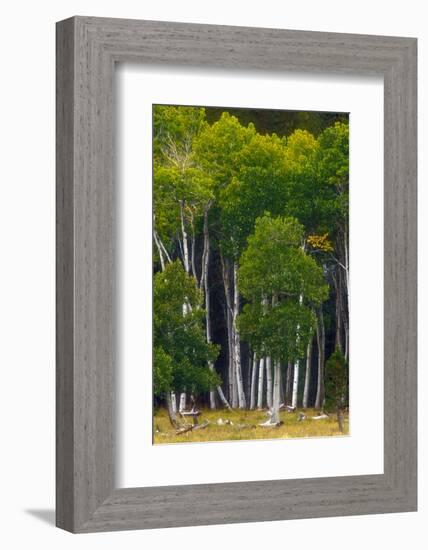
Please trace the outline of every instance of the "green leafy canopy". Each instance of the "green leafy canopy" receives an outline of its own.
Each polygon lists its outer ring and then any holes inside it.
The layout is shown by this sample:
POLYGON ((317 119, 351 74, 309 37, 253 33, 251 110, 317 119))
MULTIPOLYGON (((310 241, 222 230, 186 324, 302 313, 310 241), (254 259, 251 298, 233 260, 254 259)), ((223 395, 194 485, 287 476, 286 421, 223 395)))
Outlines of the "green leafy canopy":
POLYGON ((216 359, 218 354, 218 347, 206 342, 203 326, 204 311, 201 307, 202 298, 194 278, 186 274, 180 262, 176 261, 166 266, 165 271, 157 273, 154 277, 154 351, 155 393, 160 394, 168 390, 181 391, 185 389, 195 392, 206 391, 220 382, 218 376, 209 370, 207 363, 216 359))

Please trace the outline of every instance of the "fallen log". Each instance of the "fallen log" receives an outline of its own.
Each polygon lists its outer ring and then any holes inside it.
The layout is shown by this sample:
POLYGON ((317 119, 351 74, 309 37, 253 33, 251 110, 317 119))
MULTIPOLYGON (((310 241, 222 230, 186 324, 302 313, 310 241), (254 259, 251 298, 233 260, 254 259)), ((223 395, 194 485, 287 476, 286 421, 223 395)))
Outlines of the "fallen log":
POLYGON ((176 435, 181 435, 190 431, 194 430, 203 429, 207 427, 209 425, 209 421, 205 421, 201 424, 196 424, 183 426, 176 431, 176 435))
POLYGON ((325 414, 327 413, 323 413, 317 416, 312 416, 311 419, 313 420, 317 420, 329 418, 329 415, 325 414))
POLYGON ((198 430, 206 428, 206 427, 211 423, 207 420, 200 424, 193 426, 193 430, 198 430))
POLYGON ((189 424, 181 427, 176 430, 176 435, 181 435, 185 433, 194 429, 195 425, 193 425, 189 424))

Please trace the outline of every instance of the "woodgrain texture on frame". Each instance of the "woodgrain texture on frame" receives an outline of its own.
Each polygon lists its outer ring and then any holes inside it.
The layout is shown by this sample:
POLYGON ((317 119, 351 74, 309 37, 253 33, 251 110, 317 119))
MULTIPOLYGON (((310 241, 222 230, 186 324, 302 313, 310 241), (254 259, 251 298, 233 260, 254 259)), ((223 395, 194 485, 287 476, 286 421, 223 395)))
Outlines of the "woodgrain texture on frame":
POLYGON ((113 19, 76 17, 57 23, 57 526, 73 532, 83 532, 274 520, 360 514, 412 511, 417 507, 417 451, 416 246, 416 39, 408 38, 325 33, 113 19), (115 62, 130 62, 259 71, 335 72, 339 74, 381 75, 384 79, 385 128, 384 267, 384 371, 384 474, 380 475, 121 489, 114 488, 115 449, 114 388, 115 356, 115 214, 113 104, 115 62))

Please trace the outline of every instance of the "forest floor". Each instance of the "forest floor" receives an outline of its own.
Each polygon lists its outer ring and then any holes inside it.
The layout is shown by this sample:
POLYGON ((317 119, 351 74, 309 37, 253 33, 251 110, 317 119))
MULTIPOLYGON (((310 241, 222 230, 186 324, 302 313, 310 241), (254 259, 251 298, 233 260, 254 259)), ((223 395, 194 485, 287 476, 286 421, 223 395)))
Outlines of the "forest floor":
MULTIPOLYGON (((229 411, 225 409, 214 410, 202 409, 199 418, 199 424, 208 423, 203 429, 191 430, 181 434, 177 434, 175 429, 171 426, 166 409, 162 408, 155 411, 154 422, 154 444, 237 440, 272 439, 281 438, 318 437, 349 435, 349 415, 345 412, 344 433, 342 434, 339 430, 336 414, 331 414, 328 418, 315 420, 310 418, 320 413, 314 409, 300 409, 294 412, 281 411, 280 418, 283 423, 278 427, 263 427, 258 425, 268 420, 266 411, 238 410, 229 411), (304 413, 307 418, 301 421, 298 420, 300 413, 304 413)), ((179 419, 185 425, 193 423, 190 417, 179 419)))

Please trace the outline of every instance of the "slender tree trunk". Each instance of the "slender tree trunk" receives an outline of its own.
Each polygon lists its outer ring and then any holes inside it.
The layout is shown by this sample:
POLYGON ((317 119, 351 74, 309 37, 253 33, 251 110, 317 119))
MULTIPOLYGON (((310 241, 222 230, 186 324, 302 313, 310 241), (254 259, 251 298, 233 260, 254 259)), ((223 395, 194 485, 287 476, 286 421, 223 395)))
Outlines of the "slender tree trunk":
POLYGON ((292 401, 292 407, 297 408, 298 398, 298 394, 299 372, 299 367, 300 361, 297 359, 294 364, 293 380, 292 401))
POLYGON ((285 400, 284 383, 284 379, 282 369, 282 364, 281 366, 281 375, 280 394, 280 404, 285 404, 285 400))
POLYGON ((323 408, 324 404, 325 389, 324 388, 324 374, 325 352, 325 333, 324 326, 323 313, 322 306, 319 307, 317 318, 318 316, 316 331, 316 335, 318 351, 318 368, 317 391, 315 403, 315 408, 319 409, 323 408))
POLYGON ((183 266, 184 264, 184 255, 182 242, 178 232, 177 230, 177 234, 176 238, 178 245, 178 249, 179 255, 181 258, 183 262, 183 266))
POLYGON ((176 396, 175 392, 171 392, 171 401, 172 411, 175 413, 177 413, 177 403, 176 396))
POLYGON ((273 396, 272 373, 272 364, 271 357, 267 356, 269 357, 266 357, 266 378, 267 382, 266 387, 266 400, 267 406, 270 410, 272 408, 273 400, 273 396))
POLYGON ((225 396, 221 386, 219 384, 217 387, 217 391, 221 401, 225 407, 231 410, 231 407, 228 401, 225 396))
POLYGON ((344 356, 346 361, 348 361, 349 353, 349 336, 348 319, 347 315, 344 315, 344 323, 345 343, 344 356))
POLYGON ((228 340, 229 362, 229 388, 230 396, 229 398, 232 402, 232 408, 238 408, 238 400, 237 385, 235 364, 234 353, 234 340, 233 323, 232 314, 228 311, 228 340))
POLYGON ((158 254, 160 259, 161 266, 161 270, 164 271, 165 269, 165 262, 162 249, 161 248, 160 243, 158 238, 157 233, 154 227, 153 228, 153 236, 156 246, 158 250, 158 254))
MULTIPOLYGON (((300 362, 297 358, 294 363, 293 387, 292 398, 292 407, 297 408, 298 400, 299 375, 299 370, 300 362)), ((298 323, 296 331, 296 340, 298 344, 300 340, 300 326, 298 323)), ((303 295, 299 295, 299 304, 301 305, 303 301, 303 295)))
MULTIPOLYGON (((212 340, 211 332, 210 309, 210 293, 208 276, 210 253, 210 245, 208 221, 208 208, 206 208, 204 212, 204 243, 203 262, 201 280, 201 285, 203 286, 205 293, 205 305, 206 327, 206 339, 208 344, 211 344, 212 340)), ((210 393, 210 409, 216 409, 215 391, 211 388, 210 393)), ((208 366, 211 372, 214 372, 214 363, 210 359, 208 366)))
POLYGON ((209 226, 208 219, 209 212, 211 205, 211 201, 209 201, 206 206, 204 210, 204 237, 202 258, 201 265, 201 274, 200 285, 202 289, 206 283, 207 285, 208 277, 209 260, 210 250, 209 226))
POLYGON ((182 233, 183 255, 183 259, 185 272, 189 274, 190 268, 189 261, 188 240, 188 236, 186 230, 184 216, 184 201, 180 201, 180 207, 181 229, 182 233))
POLYGON ((291 405, 292 388, 293 378, 293 366, 292 362, 288 362, 287 369, 286 389, 286 393, 285 398, 286 405, 291 405))
POLYGON ((238 266, 236 260, 233 265, 234 289, 233 314, 233 326, 232 324, 234 335, 234 359, 237 383, 238 403, 239 408, 244 409, 246 408, 246 399, 243 387, 242 371, 241 364, 240 336, 237 324, 237 318, 239 314, 240 303, 239 300, 239 293, 237 276, 238 266))
POLYGON ((229 264, 220 251, 220 257, 222 268, 222 274, 226 304, 225 311, 227 327, 228 353, 228 397, 232 404, 232 408, 236 408, 238 405, 238 397, 236 387, 235 362, 234 357, 234 345, 233 322, 233 315, 231 293, 230 275, 229 264))
POLYGON ((264 368, 265 358, 263 357, 261 358, 260 359, 259 367, 258 388, 258 393, 257 408, 262 410, 263 406, 263 394, 264 372, 264 368))
POLYGON ((236 387, 238 399, 238 408, 242 409, 246 409, 246 399, 244 391, 243 382, 241 363, 240 348, 240 340, 239 333, 236 329, 234 332, 234 347, 235 365, 236 383, 236 387))
POLYGON ((185 410, 186 409, 187 397, 186 392, 182 392, 180 395, 179 408, 179 412, 181 412, 185 410))
POLYGON ((247 402, 248 406, 250 401, 251 387, 251 382, 253 363, 253 355, 249 349, 247 365, 245 376, 246 382, 244 388, 245 395, 248 396, 247 402))
POLYGON ((345 264, 346 286, 346 295, 348 298, 349 294, 349 258, 348 237, 348 229, 345 225, 344 232, 344 246, 345 264))
POLYGON ((308 408, 309 393, 311 374, 312 352, 313 338, 312 335, 308 344, 306 358, 306 365, 305 378, 303 398, 303 402, 302 404, 303 408, 308 408))
POLYGON ((191 220, 191 227, 192 231, 191 240, 191 271, 193 276, 196 280, 198 283, 197 273, 195 263, 195 244, 196 246, 195 237, 195 233, 193 215, 192 213, 191 220))
POLYGON ((336 301, 335 308, 336 327, 335 338, 335 349, 341 352, 343 351, 342 342, 342 286, 341 281, 342 277, 340 265, 336 269, 336 273, 333 277, 333 279, 335 286, 336 301))
POLYGON ((160 246, 163 252, 168 263, 172 263, 172 260, 164 244, 159 236, 160 235, 157 235, 160 246))
POLYGON ((165 269, 165 258, 170 264, 171 262, 171 258, 162 241, 156 230, 155 223, 155 216, 153 216, 153 236, 158 252, 160 259, 162 271, 166 270, 165 269))
POLYGON ((254 410, 256 406, 256 387, 257 381, 258 365, 258 361, 255 351, 253 354, 253 363, 251 376, 250 399, 250 410, 254 410))
POLYGON ((176 412, 174 411, 171 399, 171 392, 167 392, 166 395, 167 408, 169 419, 171 424, 175 429, 178 428, 178 423, 176 415, 176 412))
MULTIPOLYGON (((180 200, 180 212, 181 224, 182 238, 183 258, 184 268, 186 273, 189 274, 190 270, 189 257, 188 236, 186 231, 184 215, 184 201, 180 200)), ((183 412, 186 408, 186 403, 187 399, 186 392, 182 392, 180 395, 179 412, 183 412)), ((183 305, 183 315, 186 315, 189 310, 189 303, 185 302, 183 305)))
POLYGON ((280 403, 280 397, 281 375, 281 369, 279 360, 274 360, 274 373, 273 396, 272 410, 271 423, 274 424, 278 424, 280 421, 279 411, 280 403))

